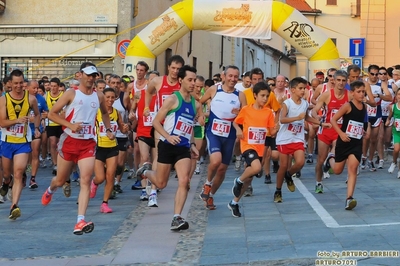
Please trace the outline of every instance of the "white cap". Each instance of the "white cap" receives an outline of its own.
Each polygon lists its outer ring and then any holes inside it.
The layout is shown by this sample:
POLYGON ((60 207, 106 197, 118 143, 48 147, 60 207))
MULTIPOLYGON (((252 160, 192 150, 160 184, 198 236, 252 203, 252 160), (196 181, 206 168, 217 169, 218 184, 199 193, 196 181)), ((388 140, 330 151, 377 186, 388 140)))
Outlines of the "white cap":
POLYGON ((83 72, 88 75, 97 74, 98 74, 98 71, 96 67, 94 66, 88 66, 80 70, 83 72))

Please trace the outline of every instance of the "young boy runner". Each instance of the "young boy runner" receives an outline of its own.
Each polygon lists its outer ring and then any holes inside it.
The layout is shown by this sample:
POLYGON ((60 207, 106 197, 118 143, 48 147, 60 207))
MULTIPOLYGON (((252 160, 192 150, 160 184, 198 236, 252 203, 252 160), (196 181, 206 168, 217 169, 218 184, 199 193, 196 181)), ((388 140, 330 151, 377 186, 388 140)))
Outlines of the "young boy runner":
POLYGON ((330 127, 330 123, 323 123, 307 115, 308 107, 308 103, 304 98, 305 90, 307 85, 307 81, 300 77, 296 77, 290 81, 291 98, 287 99, 282 103, 282 107, 280 115, 280 127, 276 139, 277 148, 280 153, 279 160, 279 169, 277 173, 277 179, 276 190, 274 194, 274 202, 278 203, 282 201, 282 195, 281 188, 283 183, 283 179, 285 178, 289 191, 294 192, 295 190, 295 186, 292 177, 293 174, 299 172, 302 168, 305 162, 304 135, 304 120, 325 127, 330 127), (288 163, 291 159, 289 155, 292 155, 295 162, 288 170, 288 163))
POLYGON ((347 160, 348 177, 347 186, 347 196, 345 206, 345 210, 351 210, 357 205, 357 201, 353 197, 357 176, 357 170, 361 160, 363 140, 362 139, 366 131, 368 124, 367 108, 363 102, 365 95, 365 89, 364 82, 360 81, 355 81, 350 84, 350 88, 352 99, 349 103, 344 104, 334 116, 331 120, 332 126, 339 135, 337 140, 335 162, 333 169, 334 173, 338 174, 342 173, 347 160), (337 121, 341 119, 343 120, 342 126, 340 128, 337 121))
MULTIPOLYGON (((394 121, 392 129, 394 147, 393 154, 393 160, 388 170, 389 173, 393 173, 393 172, 397 165, 397 160, 399 155, 400 149, 400 88, 396 93, 395 98, 396 96, 396 103, 391 105, 389 108, 389 115, 386 121, 386 125, 388 125, 389 124, 391 119, 394 118, 394 121)), ((399 169, 397 176, 397 178, 400 178, 400 171, 399 169)))
POLYGON ((236 134, 240 141, 240 147, 242 154, 247 166, 242 175, 234 180, 234 185, 232 189, 232 192, 234 196, 233 200, 228 204, 228 208, 231 210, 234 217, 241 217, 238 202, 250 184, 254 175, 258 174, 262 168, 262 160, 264 152, 264 145, 267 132, 273 136, 276 132, 274 120, 275 118, 271 109, 264 107, 268 100, 269 95, 271 91, 268 85, 264 82, 258 82, 253 88, 253 94, 256 102, 254 104, 248 105, 242 108, 233 123, 233 126, 236 130, 236 134), (243 125, 243 132, 239 126, 238 125, 243 125))

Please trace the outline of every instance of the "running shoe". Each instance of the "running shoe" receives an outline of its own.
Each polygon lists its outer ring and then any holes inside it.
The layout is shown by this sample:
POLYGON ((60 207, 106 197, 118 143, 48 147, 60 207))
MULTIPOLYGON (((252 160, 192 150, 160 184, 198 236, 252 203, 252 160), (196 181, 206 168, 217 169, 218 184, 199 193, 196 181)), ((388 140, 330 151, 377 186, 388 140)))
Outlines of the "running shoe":
POLYGON ((216 209, 216 205, 214 205, 213 201, 213 197, 209 197, 206 202, 206 204, 205 204, 207 209, 211 210, 215 210, 216 209))
POLYGON ((393 173, 395 168, 396 168, 397 164, 393 162, 392 162, 389 168, 388 167, 388 171, 389 173, 393 173))
POLYGON ((246 190, 243 195, 244 197, 248 197, 253 195, 253 188, 250 184, 246 190))
POLYGON ((174 216, 174 217, 171 223, 171 228, 169 228, 173 231, 187 230, 189 227, 189 225, 187 221, 185 221, 185 219, 180 216, 174 216))
POLYGON ((9 188, 10 181, 8 184, 5 184, 3 181, 3 184, 0 188, 0 195, 4 197, 5 196, 7 195, 9 188))
POLYGON ((57 165, 54 165, 52 172, 52 175, 56 176, 57 174, 57 165))
POLYGON ((236 160, 235 163, 235 171, 240 171, 242 163, 241 164, 241 160, 236 160))
POLYGON ((368 159, 367 166, 369 169, 369 171, 373 172, 376 171, 376 168, 373 161, 369 161, 368 159))
POLYGON ((323 178, 325 179, 329 179, 330 177, 330 176, 329 172, 323 172, 323 178))
POLYGON ((78 182, 79 178, 79 174, 78 171, 74 171, 73 173, 73 177, 72 182, 78 182))
POLYGON ((143 190, 141 191, 140 200, 143 201, 148 201, 148 196, 145 190, 143 190))
POLYGON ((114 186, 114 190, 118 193, 123 193, 123 189, 122 191, 120 184, 115 184, 114 186))
POLYGON ((76 235, 82 235, 84 233, 91 233, 94 229, 94 224, 91 222, 87 222, 83 220, 82 220, 75 225, 73 233, 76 235))
POLYGON ((274 163, 273 161, 273 173, 277 173, 279 169, 279 165, 278 162, 274 163))
POLYGON ((9 219, 14 220, 15 220, 19 217, 21 216, 21 212, 19 207, 18 206, 14 204, 15 205, 12 205, 9 216, 9 219))
POLYGON ((234 179, 234 184, 232 188, 232 193, 235 197, 239 197, 240 196, 243 185, 243 183, 239 183, 238 181, 239 177, 234 179))
POLYGON ((230 211, 231 209, 231 212, 233 217, 241 217, 241 214, 239 210, 239 206, 238 204, 234 204, 231 202, 229 202, 227 206, 230 211))
POLYGON ((271 184, 272 182, 271 176, 272 175, 268 174, 266 176, 265 174, 265 179, 264 183, 267 184, 271 184))
POLYGON ((137 170, 136 174, 136 178, 137 176, 138 180, 140 180, 145 178, 144 175, 143 175, 146 170, 151 170, 152 168, 152 164, 150 162, 146 162, 137 170))
POLYGON ((96 196, 97 188, 98 190, 98 185, 95 184, 93 180, 91 181, 90 190, 90 198, 94 198, 96 196))
POLYGON ((33 180, 30 180, 30 184, 29 187, 30 189, 34 189, 38 188, 38 187, 37 183, 33 180))
POLYGON ((323 192, 323 186, 320 182, 319 184, 317 184, 315 189, 315 193, 320 194, 324 193, 323 192))
POLYGON ((12 189, 11 187, 8 191, 7 196, 7 200, 11 202, 13 201, 13 196, 12 189))
POLYGON ((274 202, 276 203, 280 203, 284 200, 282 200, 282 195, 281 191, 275 191, 274 196, 274 202))
POLYGON ((51 202, 52 198, 52 195, 54 194, 50 194, 48 191, 48 189, 46 189, 46 190, 42 196, 41 203, 46 206, 47 205, 51 202))
POLYGON ((379 160, 378 167, 378 169, 383 169, 384 164, 384 160, 379 160))
POLYGON ((157 198, 157 194, 153 193, 149 196, 148 207, 158 207, 157 198))
POLYGON ((132 185, 131 189, 134 190, 141 190, 143 188, 141 184, 141 182, 142 181, 138 180, 132 185))
POLYGON ((63 188, 63 193, 65 197, 69 198, 71 195, 72 189, 71 191, 71 186, 69 182, 65 182, 62 188, 63 188))
POLYGON ((100 207, 100 212, 103 213, 112 213, 112 209, 109 207, 107 203, 102 203, 100 207))
POLYGON ((32 167, 31 164, 28 164, 26 168, 26 172, 29 173, 32 171, 32 167))
POLYGON ((200 173, 200 165, 199 161, 197 161, 195 171, 194 170, 195 175, 199 175, 200 173))
POLYGON ((308 154, 306 163, 311 164, 313 163, 313 155, 312 154, 308 154))
POLYGON ((295 190, 295 185, 292 178, 289 173, 290 172, 286 172, 285 178, 288 190, 291 192, 294 192, 295 190))
POLYGON ((400 179, 400 171, 398 171, 397 176, 398 179, 400 179))
POLYGON ((258 174, 257 172, 256 178, 261 178, 263 174, 263 170, 262 168, 258 174))
POLYGON ((200 198, 204 201, 208 201, 206 200, 210 197, 209 196, 211 189, 211 185, 205 184, 204 184, 201 192, 199 196, 200 196, 200 198))
POLYGON ((345 209, 347 210, 351 210, 356 207, 357 203, 357 202, 354 198, 350 197, 347 199, 346 200, 345 209))
POLYGON ((367 158, 363 156, 362 155, 361 164, 361 169, 365 169, 366 167, 367 162, 366 164, 366 162, 367 158))

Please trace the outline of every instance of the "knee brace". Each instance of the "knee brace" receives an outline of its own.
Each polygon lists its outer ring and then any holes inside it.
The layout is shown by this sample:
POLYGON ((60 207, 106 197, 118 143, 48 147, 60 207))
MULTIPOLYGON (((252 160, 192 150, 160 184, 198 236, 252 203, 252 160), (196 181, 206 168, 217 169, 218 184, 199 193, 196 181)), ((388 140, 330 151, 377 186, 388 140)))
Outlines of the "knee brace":
POLYGON ((121 175, 124 169, 123 166, 117 166, 116 171, 116 175, 121 175))

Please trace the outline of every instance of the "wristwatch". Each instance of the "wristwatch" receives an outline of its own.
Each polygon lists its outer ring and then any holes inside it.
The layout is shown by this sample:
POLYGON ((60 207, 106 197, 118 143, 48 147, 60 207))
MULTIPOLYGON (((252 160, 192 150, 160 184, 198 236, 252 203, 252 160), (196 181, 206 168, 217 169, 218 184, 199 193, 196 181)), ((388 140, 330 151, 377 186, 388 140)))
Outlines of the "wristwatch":
POLYGON ((107 128, 106 131, 107 132, 113 133, 112 132, 111 128, 107 128))

